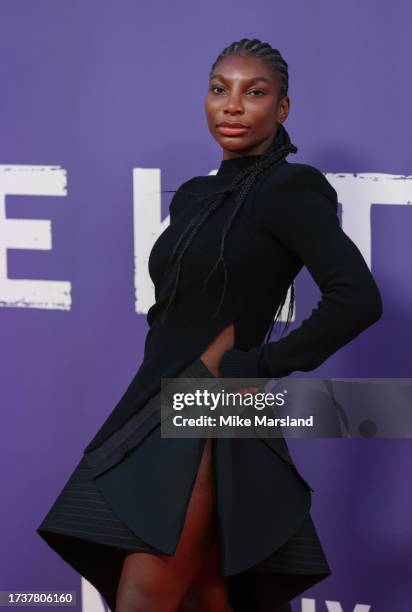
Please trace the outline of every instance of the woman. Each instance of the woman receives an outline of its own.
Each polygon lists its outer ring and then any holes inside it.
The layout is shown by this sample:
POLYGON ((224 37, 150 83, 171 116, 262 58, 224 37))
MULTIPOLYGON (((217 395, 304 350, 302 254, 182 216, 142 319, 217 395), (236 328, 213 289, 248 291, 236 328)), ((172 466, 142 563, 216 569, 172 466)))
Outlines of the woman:
POLYGON ((194 177, 177 189, 170 206, 170 225, 157 240, 150 254, 149 271, 155 286, 155 303, 146 315, 150 328, 146 339, 143 363, 118 404, 85 450, 82 459, 37 531, 49 545, 99 590, 112 610, 119 612, 230 612, 265 612, 290 609, 287 602, 332 573, 310 516, 311 488, 295 467, 283 438, 208 438, 176 439, 160 437, 160 378, 165 377, 283 377, 294 371, 310 371, 380 318, 382 311, 381 294, 359 250, 340 227, 337 215, 337 193, 319 170, 310 165, 287 163, 286 156, 297 151, 283 125, 289 113, 287 64, 277 49, 259 40, 244 39, 227 47, 212 65, 205 105, 209 131, 222 148, 223 157, 216 175, 194 177), (322 291, 322 299, 298 328, 276 342, 269 339, 290 288, 288 325, 294 304, 293 280, 305 265, 322 291))

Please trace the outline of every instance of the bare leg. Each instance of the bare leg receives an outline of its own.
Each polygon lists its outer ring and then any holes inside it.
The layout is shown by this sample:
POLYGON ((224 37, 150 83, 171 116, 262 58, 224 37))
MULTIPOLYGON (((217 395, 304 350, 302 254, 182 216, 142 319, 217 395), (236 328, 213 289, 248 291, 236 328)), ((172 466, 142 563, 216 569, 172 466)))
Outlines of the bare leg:
MULTIPOLYGON (((177 612, 182 599, 200 570, 206 557, 210 551, 215 529, 214 506, 214 494, 211 452, 211 438, 206 438, 201 460, 189 504, 181 536, 175 554, 171 556, 139 552, 128 553, 124 560, 117 593, 115 612, 177 612)), ((201 612, 204 608, 197 608, 195 612, 201 612)), ((216 608, 216 612, 220 612, 221 608, 216 608)))
POLYGON ((233 610, 229 605, 227 595, 227 577, 222 576, 219 572, 219 540, 215 532, 212 543, 200 569, 185 595, 177 612, 233 612, 233 610))

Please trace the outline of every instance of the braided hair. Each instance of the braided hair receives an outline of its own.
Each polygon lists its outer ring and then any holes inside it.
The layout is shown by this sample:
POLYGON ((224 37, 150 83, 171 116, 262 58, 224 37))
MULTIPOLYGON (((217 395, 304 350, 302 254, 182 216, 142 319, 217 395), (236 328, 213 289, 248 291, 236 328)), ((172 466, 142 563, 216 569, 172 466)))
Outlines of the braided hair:
MULTIPOLYGON (((234 205, 223 226, 219 256, 202 285, 205 292, 208 280, 219 265, 223 266, 224 278, 220 301, 213 317, 217 315, 223 302, 227 284, 227 270, 223 255, 226 236, 238 212, 244 203, 249 192, 257 180, 266 175, 276 167, 282 164, 289 153, 296 153, 298 149, 291 141, 288 133, 282 124, 279 124, 276 135, 269 149, 254 162, 249 165, 235 176, 228 188, 213 194, 213 198, 210 202, 211 195, 198 199, 208 200, 186 226, 169 257, 163 277, 164 278, 176 270, 171 294, 161 319, 163 324, 167 312, 176 296, 182 259, 191 242, 201 226, 214 211, 219 208, 232 193, 236 194, 234 205)), ((279 77, 280 89, 279 99, 287 95, 288 89, 288 65, 277 49, 273 49, 270 44, 256 39, 244 39, 231 44, 222 51, 212 66, 209 77, 218 63, 227 56, 245 54, 261 59, 279 77)), ((283 295, 267 335, 267 342, 269 342, 273 329, 285 302, 289 289, 287 289, 283 295)), ((286 324, 283 331, 287 329, 293 313, 295 297, 294 282, 292 281, 286 324)))

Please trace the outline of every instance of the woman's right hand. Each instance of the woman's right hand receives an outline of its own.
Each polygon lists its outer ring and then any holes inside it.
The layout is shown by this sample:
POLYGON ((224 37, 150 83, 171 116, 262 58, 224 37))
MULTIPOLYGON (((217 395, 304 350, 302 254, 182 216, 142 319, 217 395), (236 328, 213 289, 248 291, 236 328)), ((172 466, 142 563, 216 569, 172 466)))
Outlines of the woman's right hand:
MULTIPOLYGON (((225 352, 232 349, 234 347, 235 333, 235 327, 233 323, 231 323, 222 330, 207 347, 200 356, 200 358, 206 366, 216 377, 220 377, 219 364, 225 352)), ((239 392, 244 393, 249 392, 253 393, 258 391, 258 387, 243 387, 238 389, 239 392)))

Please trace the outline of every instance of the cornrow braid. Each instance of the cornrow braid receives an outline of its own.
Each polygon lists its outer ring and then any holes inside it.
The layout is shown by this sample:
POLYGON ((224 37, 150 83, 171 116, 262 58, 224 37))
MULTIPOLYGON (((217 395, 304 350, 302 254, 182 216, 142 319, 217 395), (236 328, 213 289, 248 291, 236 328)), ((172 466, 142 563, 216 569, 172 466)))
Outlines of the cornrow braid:
MULTIPOLYGON (((220 264, 223 266, 224 277, 221 295, 217 308, 213 316, 217 315, 222 305, 227 285, 227 269, 223 256, 226 236, 230 229, 236 216, 244 203, 249 192, 257 180, 265 176, 276 167, 282 164, 289 153, 295 153, 299 150, 291 141, 288 133, 283 124, 279 124, 275 138, 270 148, 253 163, 249 165, 236 176, 228 188, 200 199, 206 201, 195 216, 190 221, 176 243, 167 263, 163 279, 176 270, 171 294, 161 319, 163 324, 168 311, 176 296, 183 256, 200 228, 210 215, 220 207, 232 193, 236 193, 234 205, 223 226, 219 255, 214 265, 205 279, 203 286, 204 292, 211 276, 220 264)), ((256 39, 244 39, 233 43, 222 51, 212 66, 210 76, 217 64, 224 58, 231 55, 244 53, 259 58, 269 66, 279 78, 280 88, 280 98, 286 96, 288 91, 288 66, 278 50, 272 48, 269 44, 256 39)), ((272 322, 265 341, 269 342, 275 324, 285 303, 289 289, 287 289, 283 295, 272 322)), ((290 297, 286 324, 283 331, 287 329, 293 314, 295 297, 294 281, 290 287, 290 297)))

